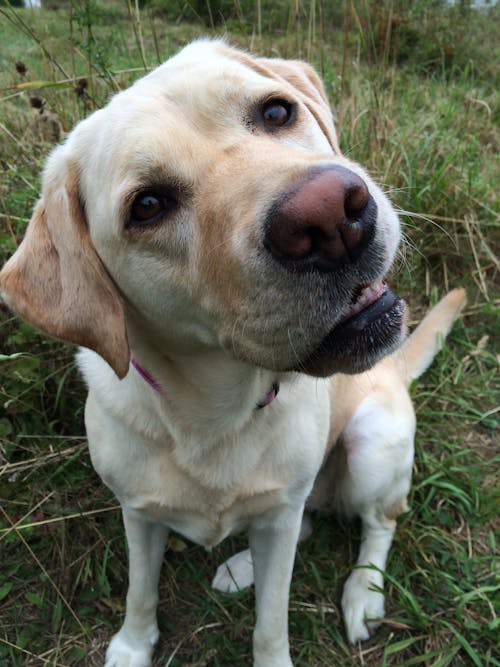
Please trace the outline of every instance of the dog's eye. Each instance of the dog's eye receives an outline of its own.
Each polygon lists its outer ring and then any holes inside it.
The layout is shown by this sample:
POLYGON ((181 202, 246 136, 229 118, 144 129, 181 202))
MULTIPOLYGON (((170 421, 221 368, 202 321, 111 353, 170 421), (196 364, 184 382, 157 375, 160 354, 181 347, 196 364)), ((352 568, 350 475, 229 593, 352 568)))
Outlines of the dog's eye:
POLYGON ((156 222, 169 211, 174 207, 176 203, 174 199, 158 192, 151 191, 143 192, 137 195, 133 201, 130 211, 130 225, 139 224, 152 223, 156 222))
POLYGON ((284 100, 270 100, 264 104, 261 111, 264 124, 269 127, 281 127, 287 124, 291 120, 293 106, 288 102, 284 100))

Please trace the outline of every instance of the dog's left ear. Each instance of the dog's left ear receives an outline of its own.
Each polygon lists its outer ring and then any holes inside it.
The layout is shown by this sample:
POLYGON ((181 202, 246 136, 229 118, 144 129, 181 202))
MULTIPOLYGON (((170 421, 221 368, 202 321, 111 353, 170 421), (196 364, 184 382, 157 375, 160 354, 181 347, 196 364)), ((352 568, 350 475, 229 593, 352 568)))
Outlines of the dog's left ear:
POLYGON ((315 118, 334 152, 340 154, 338 142, 331 109, 321 79, 313 68, 305 62, 296 60, 286 60, 278 58, 254 58, 241 52, 231 54, 248 66, 271 79, 283 80, 294 87, 300 94, 305 105, 315 118))

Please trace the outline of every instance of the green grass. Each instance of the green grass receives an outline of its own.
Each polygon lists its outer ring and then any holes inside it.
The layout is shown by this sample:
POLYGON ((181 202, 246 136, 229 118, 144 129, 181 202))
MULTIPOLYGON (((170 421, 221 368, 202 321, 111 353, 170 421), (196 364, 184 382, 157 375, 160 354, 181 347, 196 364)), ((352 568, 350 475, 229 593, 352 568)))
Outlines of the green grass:
MULTIPOLYGON (((498 347, 498 259, 494 253, 498 236, 498 67, 498 14, 430 8, 432 3, 346 3, 347 13, 338 4, 307 1, 267 3, 230 0, 208 3, 152 1, 137 15, 134 2, 51 2, 53 9, 36 12, 0 8, 0 248, 2 260, 15 249, 37 198, 43 161, 56 136, 70 130, 74 123, 193 37, 226 32, 233 43, 266 55, 308 58, 321 72, 336 115, 342 148, 377 176, 401 210, 406 241, 391 280, 412 307, 414 322, 445 290, 462 284, 468 288, 469 306, 434 365, 412 389, 418 420, 412 511, 400 520, 386 575, 387 620, 374 637, 360 648, 347 646, 339 607, 342 585, 356 556, 359 540, 358 525, 340 523, 328 516, 316 516, 314 536, 299 548, 291 595, 290 636, 296 666, 499 666, 500 656, 497 649, 499 596, 495 559, 498 524, 498 347), (48 134, 29 98, 39 98, 55 123, 48 134), (15 70, 20 60, 27 71, 15 70)), ((71 349, 40 336, 2 307, 0 314, 1 391, 0 436, 0 665, 99 665, 110 634, 118 628, 124 607, 127 567, 121 517, 115 501, 91 469, 83 434, 84 387, 74 368, 71 349)), ((156 655, 158 665, 238 667, 251 664, 252 590, 228 597, 211 591, 210 583, 217 564, 246 543, 243 537, 230 539, 209 553, 175 537, 167 551, 161 584, 159 618, 162 634, 156 655)))

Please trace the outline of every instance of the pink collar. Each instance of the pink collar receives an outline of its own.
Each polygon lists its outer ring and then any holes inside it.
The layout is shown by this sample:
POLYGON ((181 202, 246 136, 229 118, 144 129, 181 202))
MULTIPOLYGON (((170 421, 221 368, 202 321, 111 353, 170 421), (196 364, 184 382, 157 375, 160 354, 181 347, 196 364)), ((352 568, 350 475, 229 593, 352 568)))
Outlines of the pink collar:
MULTIPOLYGON (((161 395, 165 395, 166 394, 161 386, 146 369, 139 364, 136 359, 132 357, 130 363, 138 373, 155 391, 161 395)), ((274 382, 270 390, 265 396, 262 402, 260 402, 256 405, 256 409, 261 409, 267 406, 274 401, 278 394, 279 390, 279 384, 274 382)))
POLYGON ((136 370, 143 379, 159 394, 164 395, 164 392, 162 388, 151 375, 151 374, 138 363, 136 359, 132 357, 130 363, 136 370))
POLYGON ((279 392, 279 383, 273 383, 270 391, 266 395, 263 401, 258 403, 256 406, 256 409, 261 409, 265 407, 274 401, 277 396, 279 392))

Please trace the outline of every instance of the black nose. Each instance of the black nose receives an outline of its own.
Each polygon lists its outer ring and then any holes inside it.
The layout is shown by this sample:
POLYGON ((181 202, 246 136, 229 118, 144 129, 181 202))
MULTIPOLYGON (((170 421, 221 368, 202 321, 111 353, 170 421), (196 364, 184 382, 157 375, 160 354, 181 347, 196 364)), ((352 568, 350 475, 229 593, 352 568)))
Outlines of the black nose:
POLYGON ((296 187, 282 195, 279 200, 271 209, 266 219, 264 245, 276 259, 292 270, 316 269, 322 271, 334 271, 346 263, 355 261, 372 239, 375 229, 377 210, 376 205, 363 179, 353 172, 343 167, 335 166, 308 174, 296 187))

